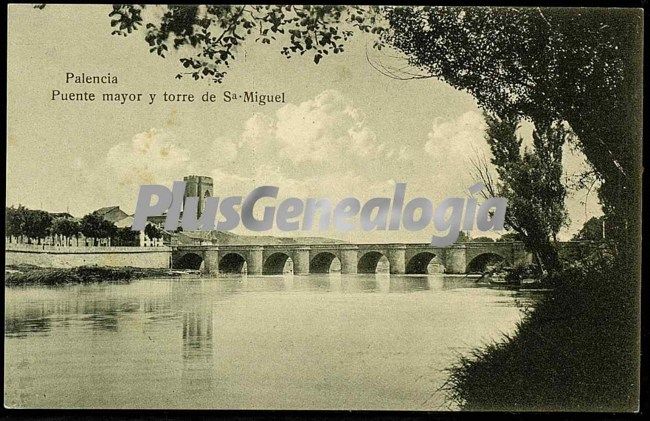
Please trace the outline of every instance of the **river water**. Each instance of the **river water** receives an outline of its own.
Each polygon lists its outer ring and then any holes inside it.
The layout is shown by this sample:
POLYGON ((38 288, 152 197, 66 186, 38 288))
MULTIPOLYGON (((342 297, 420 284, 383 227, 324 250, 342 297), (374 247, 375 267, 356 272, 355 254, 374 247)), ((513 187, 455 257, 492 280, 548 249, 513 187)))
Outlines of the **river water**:
POLYGON ((69 285, 62 287, 5 287, 5 405, 9 407, 122 408, 210 408, 391 409, 434 410, 454 409, 445 402, 444 393, 436 391, 446 379, 445 370, 463 353, 513 331, 527 297, 513 291, 477 286, 471 279, 441 275, 343 275, 334 273, 321 275, 256 277, 241 275, 215 278, 145 279, 126 284, 69 285))

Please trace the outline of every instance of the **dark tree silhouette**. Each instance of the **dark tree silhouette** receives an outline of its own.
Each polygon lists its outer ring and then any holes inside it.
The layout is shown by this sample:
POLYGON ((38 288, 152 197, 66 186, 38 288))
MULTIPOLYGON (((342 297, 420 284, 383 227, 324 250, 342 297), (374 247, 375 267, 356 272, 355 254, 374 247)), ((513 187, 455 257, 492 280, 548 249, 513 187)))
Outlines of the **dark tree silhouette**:
POLYGON ((53 235, 61 235, 67 238, 78 237, 80 230, 80 223, 72 218, 61 217, 53 219, 51 231, 53 235))
POLYGON ((152 224, 146 224, 144 232, 146 236, 152 239, 157 238, 161 238, 162 236, 162 231, 152 224))
POLYGON ((605 219, 602 215, 601 217, 593 217, 587 220, 579 232, 573 236, 572 240, 577 241, 600 241, 604 240, 607 236, 607 229, 605 219), (605 237, 602 235, 605 234, 605 237))
POLYGON ((80 226, 81 233, 86 237, 95 239, 104 238, 113 238, 118 234, 118 230, 114 223, 107 221, 97 214, 95 212, 90 214, 86 215, 81 219, 80 226))
POLYGON ((41 240, 49 235, 52 222, 52 216, 47 212, 40 210, 31 210, 27 209, 24 215, 23 234, 29 239, 36 238, 40 244, 41 240))
POLYGON ((559 261, 555 245, 558 232, 567 223, 568 215, 565 207, 566 189, 562 181, 562 147, 570 133, 559 123, 540 123, 533 132, 533 149, 522 148, 523 139, 517 135, 518 121, 516 117, 503 119, 485 114, 487 125, 486 138, 493 156, 491 161, 496 170, 498 178, 494 179, 486 162, 474 161, 476 176, 486 185, 485 196, 497 196, 506 198, 508 202, 505 221, 507 229, 511 229, 518 233, 529 251, 535 254, 541 267, 550 270, 557 268, 559 261))
POLYGON ((27 209, 23 206, 19 205, 18 207, 13 207, 13 206, 5 208, 5 235, 19 237, 24 235, 24 230, 25 216, 27 209))
POLYGON ((437 8, 394 8, 387 13, 390 29, 384 40, 408 55, 410 63, 444 80, 454 87, 470 92, 484 108, 503 118, 515 115, 535 121, 567 121, 578 137, 578 145, 585 154, 602 184, 599 194, 610 223, 617 233, 619 243, 633 245, 624 249, 636 250, 639 237, 640 217, 640 145, 642 58, 642 13, 631 9, 475 8, 441 7, 437 8))
POLYGON ((138 242, 138 231, 132 231, 130 227, 123 227, 118 229, 116 234, 116 238, 119 244, 119 245, 128 246, 136 245, 138 242))

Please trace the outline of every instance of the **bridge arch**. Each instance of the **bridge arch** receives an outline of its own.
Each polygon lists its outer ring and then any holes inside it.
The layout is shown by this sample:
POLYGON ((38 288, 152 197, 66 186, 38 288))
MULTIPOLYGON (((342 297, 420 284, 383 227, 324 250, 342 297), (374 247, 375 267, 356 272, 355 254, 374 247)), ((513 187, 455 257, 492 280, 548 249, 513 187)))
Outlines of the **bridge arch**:
POLYGON ((293 265, 293 261, 289 255, 283 252, 275 252, 267 257, 263 264, 262 274, 267 275, 274 275, 281 274, 285 273, 285 268, 288 261, 290 261, 293 265))
POLYGON ((428 274, 428 267, 431 262, 436 258, 436 254, 429 252, 425 251, 416 254, 410 258, 406 264, 405 271, 406 274, 428 274))
POLYGON ((357 264, 357 273, 376 273, 380 260, 385 260, 385 264, 389 266, 388 260, 386 256, 381 252, 377 251, 368 251, 359 257, 357 264))
POLYGON ((246 259, 241 254, 233 252, 229 252, 221 256, 219 263, 219 271, 222 273, 243 273, 244 269, 246 265, 246 259))
POLYGON ((487 252, 476 255, 467 265, 466 273, 471 273, 484 272, 488 266, 494 265, 498 263, 506 261, 505 257, 500 254, 491 252, 487 252))
POLYGON ((335 253, 324 251, 315 255, 310 259, 309 268, 309 273, 329 273, 331 270, 331 266, 335 259, 339 260, 335 253))
POLYGON ((190 269, 197 270, 201 268, 204 260, 201 254, 192 252, 188 252, 181 255, 177 258, 173 260, 173 265, 172 265, 174 269, 190 269))

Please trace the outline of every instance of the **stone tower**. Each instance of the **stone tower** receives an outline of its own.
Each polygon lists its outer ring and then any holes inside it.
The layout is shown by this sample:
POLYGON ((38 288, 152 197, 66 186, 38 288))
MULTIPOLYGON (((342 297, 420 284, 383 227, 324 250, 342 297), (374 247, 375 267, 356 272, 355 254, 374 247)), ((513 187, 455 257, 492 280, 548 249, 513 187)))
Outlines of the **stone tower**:
POLYGON ((183 177, 186 184, 184 197, 198 197, 197 218, 202 214, 205 208, 205 198, 213 196, 213 181, 212 177, 191 175, 183 177))

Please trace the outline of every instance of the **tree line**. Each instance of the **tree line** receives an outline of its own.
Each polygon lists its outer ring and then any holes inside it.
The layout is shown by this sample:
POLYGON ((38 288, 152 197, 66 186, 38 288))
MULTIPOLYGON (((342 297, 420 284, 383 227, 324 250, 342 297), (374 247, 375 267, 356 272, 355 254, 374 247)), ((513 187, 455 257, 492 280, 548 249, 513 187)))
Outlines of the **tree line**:
MULTIPOLYGON (((139 244, 139 235, 137 231, 133 231, 128 227, 118 227, 112 222, 106 220, 95 212, 90 213, 77 220, 69 216, 58 216, 42 210, 33 210, 20 205, 16 207, 12 206, 5 209, 5 237, 16 237, 21 242, 41 244, 48 238, 53 242, 57 238, 62 239, 66 245, 71 245, 73 240, 82 237, 92 240, 92 245, 98 245, 103 240, 110 240, 112 245, 134 246, 139 244)), ((145 234, 150 238, 162 238, 162 231, 152 224, 148 224, 145 229, 145 234)))

